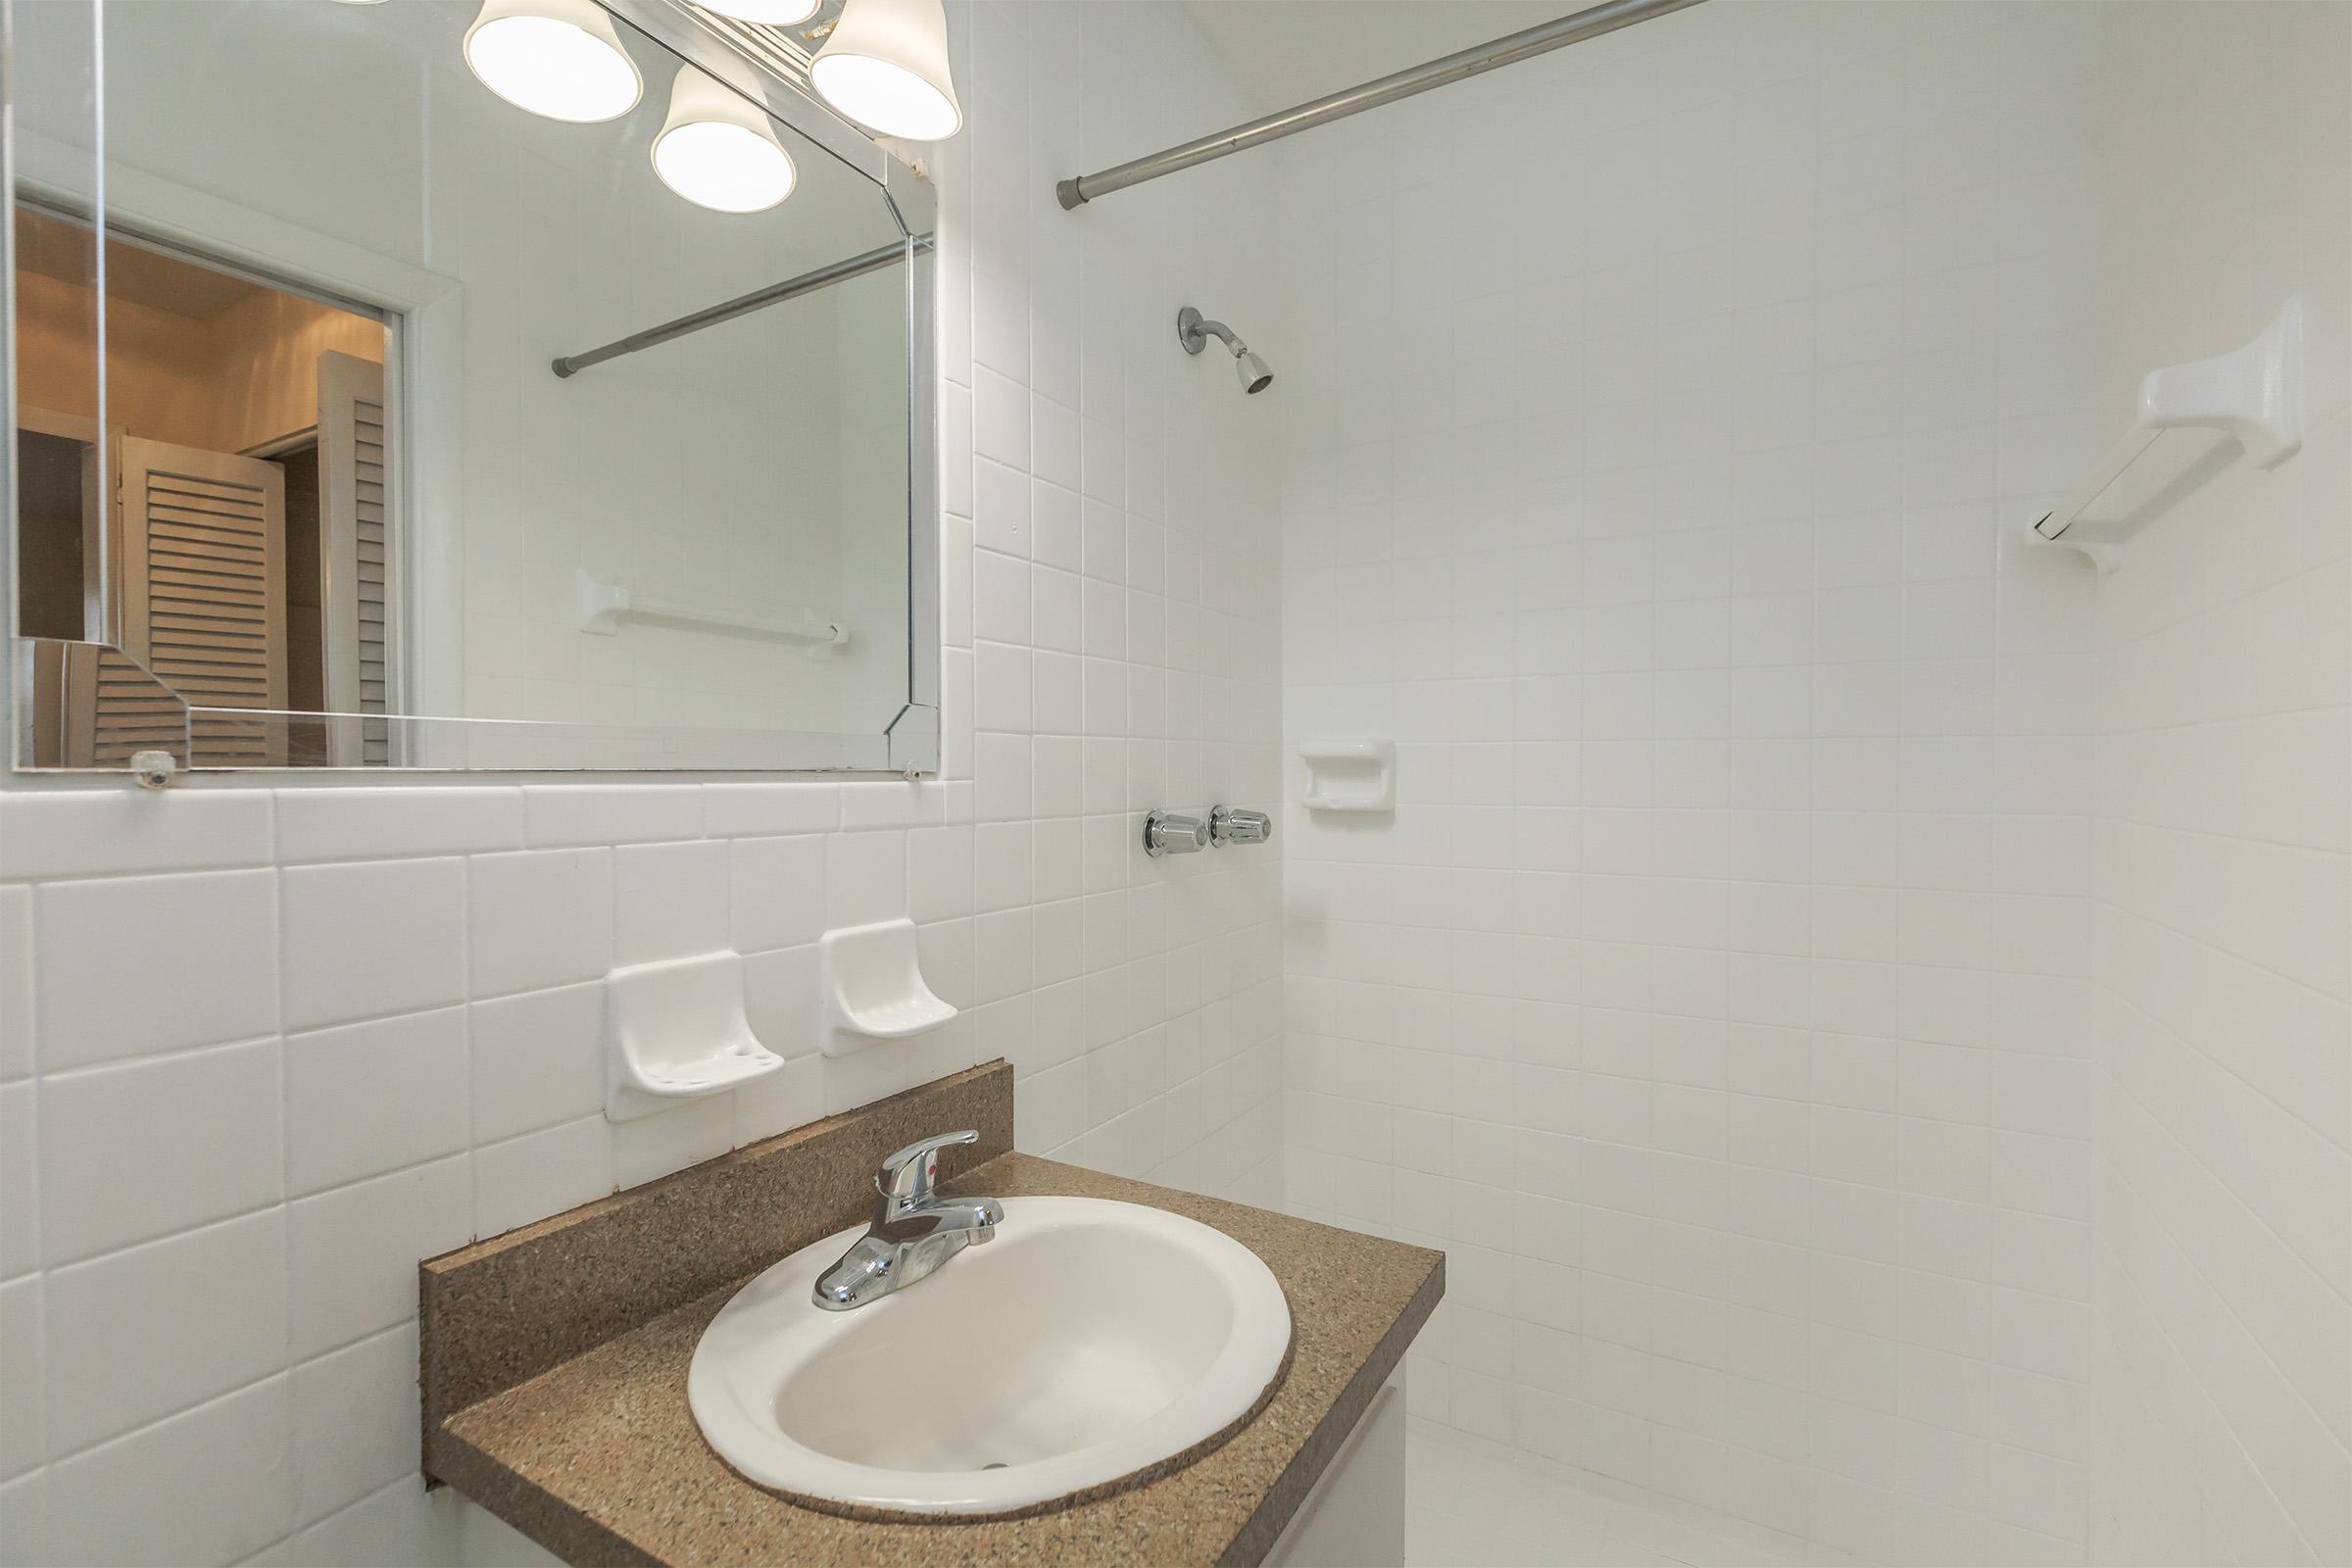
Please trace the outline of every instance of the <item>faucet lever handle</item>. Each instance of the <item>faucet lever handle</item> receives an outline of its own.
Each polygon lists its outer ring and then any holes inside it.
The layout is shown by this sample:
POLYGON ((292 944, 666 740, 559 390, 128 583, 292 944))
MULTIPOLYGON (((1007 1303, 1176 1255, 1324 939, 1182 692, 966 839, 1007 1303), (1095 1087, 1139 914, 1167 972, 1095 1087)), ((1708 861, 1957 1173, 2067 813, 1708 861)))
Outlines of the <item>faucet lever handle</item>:
POLYGON ((909 1207, 929 1201, 934 1195, 939 1151, 949 1147, 978 1143, 979 1135, 974 1128, 925 1138, 895 1152, 883 1158, 873 1184, 885 1207, 909 1207))

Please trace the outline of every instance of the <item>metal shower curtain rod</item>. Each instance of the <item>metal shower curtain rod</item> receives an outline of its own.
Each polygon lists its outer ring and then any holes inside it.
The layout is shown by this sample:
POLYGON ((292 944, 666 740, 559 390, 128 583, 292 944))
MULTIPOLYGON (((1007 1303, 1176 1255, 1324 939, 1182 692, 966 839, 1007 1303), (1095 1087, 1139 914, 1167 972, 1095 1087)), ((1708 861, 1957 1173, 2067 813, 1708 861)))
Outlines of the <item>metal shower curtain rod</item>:
POLYGON ((1058 181, 1054 190, 1062 209, 1073 209, 1101 196, 1320 125, 1696 4, 1702 0, 1609 0, 1601 4, 1303 104, 1096 172, 1058 181))
POLYGON ((555 375, 564 379, 584 368, 657 345, 907 259, 934 244, 932 234, 915 235, 829 265, 580 353, 557 358, 550 364, 555 375))

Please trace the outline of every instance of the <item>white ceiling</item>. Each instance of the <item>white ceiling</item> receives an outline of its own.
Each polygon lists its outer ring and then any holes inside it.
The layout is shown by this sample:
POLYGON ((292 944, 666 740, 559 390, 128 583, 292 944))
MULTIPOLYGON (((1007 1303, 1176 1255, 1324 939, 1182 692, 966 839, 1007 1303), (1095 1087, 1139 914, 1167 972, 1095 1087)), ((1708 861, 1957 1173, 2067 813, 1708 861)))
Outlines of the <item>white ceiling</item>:
POLYGON ((1253 114, 1273 112, 1587 8, 1594 0, 1185 0, 1186 9, 1250 95, 1253 114))

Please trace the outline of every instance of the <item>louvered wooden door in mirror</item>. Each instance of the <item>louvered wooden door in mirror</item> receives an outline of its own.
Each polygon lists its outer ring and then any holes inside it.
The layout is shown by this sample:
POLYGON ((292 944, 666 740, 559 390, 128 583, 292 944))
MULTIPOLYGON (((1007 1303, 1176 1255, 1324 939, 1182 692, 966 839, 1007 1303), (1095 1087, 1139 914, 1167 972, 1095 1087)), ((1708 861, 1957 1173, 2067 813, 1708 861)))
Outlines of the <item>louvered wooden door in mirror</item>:
MULTIPOLYGON (((133 437, 122 442, 122 648, 193 707, 282 710, 287 705, 284 471, 269 462, 133 437)), ((200 716, 193 718, 191 742, 208 765, 274 765, 284 760, 277 725, 200 716)))
MULTIPOLYGON (((388 710, 388 623, 392 598, 387 517, 386 438, 382 365, 341 353, 326 352, 318 361, 318 425, 326 709, 335 713, 384 714, 388 710)), ((341 765, 382 765, 389 761, 385 725, 334 726, 334 760, 341 765)))

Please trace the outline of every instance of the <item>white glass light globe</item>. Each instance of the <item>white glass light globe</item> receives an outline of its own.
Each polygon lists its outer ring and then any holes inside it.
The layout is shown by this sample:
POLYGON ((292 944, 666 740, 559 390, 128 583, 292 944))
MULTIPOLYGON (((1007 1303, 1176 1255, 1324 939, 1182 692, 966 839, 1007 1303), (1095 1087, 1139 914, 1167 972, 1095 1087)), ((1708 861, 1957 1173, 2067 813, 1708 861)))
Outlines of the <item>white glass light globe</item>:
POLYGON ((885 135, 935 142, 958 132, 963 119, 950 72, 946 20, 941 0, 848 0, 839 22, 811 64, 810 80, 819 93, 840 113, 885 135))
POLYGON ((620 44, 609 15, 591 0, 487 0, 463 42, 465 57, 473 74, 497 96, 528 112, 570 122, 595 122, 614 120, 633 109, 642 95, 642 79, 634 62, 620 44))
POLYGON ((700 206, 726 213, 752 213, 771 208, 789 196, 798 178, 794 163, 776 136, 763 110, 693 65, 682 65, 673 79, 666 118, 650 150, 657 176, 674 193, 700 206))
POLYGON ((828 101, 851 118, 884 134, 913 140, 939 140, 956 134, 962 117, 954 102, 920 77, 891 62, 853 55, 820 56, 812 65, 811 81, 828 101))
POLYGON ((655 142, 652 157, 657 173, 673 192, 698 205, 720 212, 749 213, 772 208, 791 194, 797 175, 790 157, 773 141, 734 123, 697 120, 664 131, 655 142))

